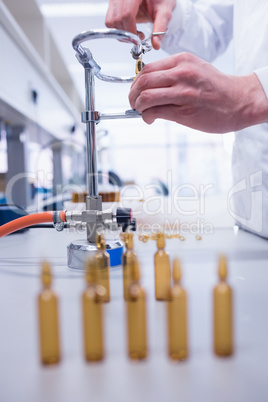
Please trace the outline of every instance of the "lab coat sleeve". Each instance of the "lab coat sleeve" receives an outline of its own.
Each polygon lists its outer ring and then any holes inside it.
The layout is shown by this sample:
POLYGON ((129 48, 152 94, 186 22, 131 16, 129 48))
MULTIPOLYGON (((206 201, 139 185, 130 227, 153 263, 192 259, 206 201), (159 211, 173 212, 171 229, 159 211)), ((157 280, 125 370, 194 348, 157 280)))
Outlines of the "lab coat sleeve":
POLYGON ((167 33, 162 43, 162 48, 171 54, 186 51, 190 52, 210 62, 214 60, 219 55, 224 52, 232 38, 233 32, 233 0, 198 0, 195 4, 190 0, 177 0, 177 4, 173 12, 172 18, 169 24, 167 33))
POLYGON ((258 69, 257 69, 254 71, 262 85, 268 101, 268 66, 266 66, 258 69))

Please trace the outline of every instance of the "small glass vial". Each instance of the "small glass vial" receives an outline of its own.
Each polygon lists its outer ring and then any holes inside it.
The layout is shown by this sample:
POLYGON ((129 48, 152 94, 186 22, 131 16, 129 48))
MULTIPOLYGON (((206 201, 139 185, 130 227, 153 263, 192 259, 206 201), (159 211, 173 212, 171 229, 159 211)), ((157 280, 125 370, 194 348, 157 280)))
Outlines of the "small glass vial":
POLYGON ((133 232, 124 232, 124 239, 126 247, 126 251, 125 252, 122 256, 123 281, 123 285, 124 299, 126 302, 129 298, 129 294, 128 296, 129 291, 131 274, 132 268, 134 264, 135 264, 137 259, 136 255, 133 250, 133 232))
POLYGON ((104 359, 103 334, 103 320, 102 303, 104 300, 106 291, 104 287, 98 283, 96 262, 93 258, 86 263, 86 276, 85 276, 87 287, 82 296, 83 317, 84 339, 84 349, 85 359, 88 361, 98 361, 104 359))
POLYGON ((218 275, 220 280, 219 283, 215 286, 213 294, 214 308, 214 351, 216 355, 221 356, 228 356, 232 355, 233 351, 233 336, 232 313, 232 290, 230 286, 226 283, 227 271, 227 264, 225 256, 220 256, 219 261, 218 275))
POLYGON ((136 64, 135 71, 136 76, 140 73, 143 67, 142 56, 140 56, 140 58, 136 60, 136 64))
POLYGON ((57 364, 60 360, 60 345, 59 334, 58 311, 58 299, 56 294, 51 289, 52 278, 50 266, 48 262, 43 262, 42 265, 41 279, 43 288, 38 297, 39 326, 40 342, 40 353, 41 361, 44 365, 57 364))
POLYGON ((100 284, 105 288, 106 292, 103 302, 109 302, 110 300, 110 257, 107 251, 106 250, 106 246, 104 236, 103 234, 97 234, 96 239, 97 251, 95 255, 97 269, 98 271, 98 278, 99 284, 100 284))
POLYGON ((164 233, 157 233, 157 243, 158 251, 154 254, 155 276, 155 296, 156 300, 163 300, 165 301, 169 299, 170 293, 170 281, 171 277, 170 268, 170 262, 168 254, 164 251, 165 245, 165 240, 164 233))
POLYGON ((188 351, 187 316, 187 296, 185 291, 182 287, 180 283, 181 279, 181 270, 179 260, 175 258, 173 265, 173 280, 174 284, 171 290, 171 296, 168 302, 168 352, 171 359, 176 360, 182 360, 186 359, 188 355, 188 351))
POLYGON ((147 341, 146 318, 146 295, 144 289, 140 285, 140 272, 139 267, 137 259, 132 267, 130 287, 129 290, 129 298, 127 302, 127 315, 128 349, 128 354, 131 359, 136 360, 145 359, 147 356, 147 341))

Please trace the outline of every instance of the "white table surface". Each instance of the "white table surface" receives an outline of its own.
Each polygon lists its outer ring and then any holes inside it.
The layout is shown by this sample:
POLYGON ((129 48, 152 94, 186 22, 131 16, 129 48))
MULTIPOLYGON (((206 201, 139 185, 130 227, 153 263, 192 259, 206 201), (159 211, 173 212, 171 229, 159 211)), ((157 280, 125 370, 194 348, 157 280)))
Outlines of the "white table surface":
POLYGON ((66 264, 67 245, 72 239, 84 236, 71 234, 66 231, 59 233, 52 229, 32 229, 22 234, 16 234, 0 239, 0 402, 17 402, 120 401, 177 401, 236 402, 244 401, 264 402, 268 400, 268 241, 242 231, 235 234, 232 228, 216 229, 213 234, 205 236, 198 242, 193 235, 187 235, 184 243, 177 239, 167 240, 166 248, 172 259, 175 255, 182 259, 183 283, 188 292, 189 347, 190 355, 186 362, 173 363, 167 356, 166 327, 166 305, 162 302, 156 302, 154 298, 153 257, 156 248, 154 240, 144 244, 135 237, 135 248, 141 265, 142 283, 147 292, 148 338, 149 354, 147 361, 133 362, 128 359, 126 351, 126 333, 125 306, 123 300, 122 273, 121 268, 111 269, 111 302, 105 305, 105 341, 106 357, 103 362, 90 364, 85 362, 83 355, 81 307, 81 294, 85 286, 82 273, 69 269, 66 264), (52 262, 54 275, 54 288, 60 299, 60 322, 62 353, 62 362, 57 366, 43 367, 39 361, 39 346, 36 298, 41 286, 39 277, 40 263, 44 258, 52 262), (221 251, 229 257, 229 281, 233 288, 234 298, 235 354, 230 358, 217 358, 212 352, 212 289, 217 280, 217 257, 221 251))

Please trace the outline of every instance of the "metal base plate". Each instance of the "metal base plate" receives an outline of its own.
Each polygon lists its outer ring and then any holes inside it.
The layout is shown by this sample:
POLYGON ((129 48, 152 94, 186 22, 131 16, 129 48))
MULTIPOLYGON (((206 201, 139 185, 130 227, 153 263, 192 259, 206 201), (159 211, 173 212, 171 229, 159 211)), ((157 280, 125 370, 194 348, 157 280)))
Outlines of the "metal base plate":
MULTIPOLYGON (((97 250, 96 244, 87 242, 86 240, 76 240, 72 242, 67 246, 68 260, 68 265, 70 268, 82 270, 84 269, 85 261, 87 259, 93 257, 97 250)), ((118 239, 113 241, 108 241, 106 244, 106 249, 110 256, 110 267, 115 267, 121 265, 121 261, 122 255, 124 251, 124 243, 118 239)))

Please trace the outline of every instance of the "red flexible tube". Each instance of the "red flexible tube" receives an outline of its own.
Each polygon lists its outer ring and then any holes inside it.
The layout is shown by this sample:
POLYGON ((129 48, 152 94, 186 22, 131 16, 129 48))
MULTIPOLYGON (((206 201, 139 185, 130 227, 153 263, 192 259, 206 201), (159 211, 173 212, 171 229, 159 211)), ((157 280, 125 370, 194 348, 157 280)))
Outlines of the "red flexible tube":
POLYGON ((53 212, 44 212, 42 213, 37 213, 25 216, 22 217, 9 222, 1 226, 0 227, 0 237, 2 237, 19 230, 29 226, 38 224, 46 222, 53 222, 53 212))

